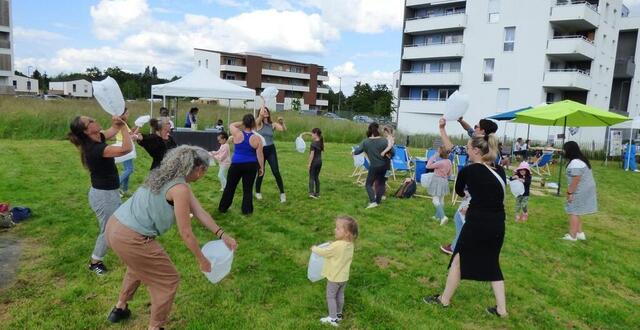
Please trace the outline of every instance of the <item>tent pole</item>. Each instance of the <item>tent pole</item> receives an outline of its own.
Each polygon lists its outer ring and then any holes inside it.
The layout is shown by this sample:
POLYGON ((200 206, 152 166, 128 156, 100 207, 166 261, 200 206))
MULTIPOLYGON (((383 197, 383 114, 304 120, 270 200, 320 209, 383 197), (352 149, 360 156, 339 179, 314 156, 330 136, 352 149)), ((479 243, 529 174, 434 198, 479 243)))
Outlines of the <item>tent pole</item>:
POLYGON ((530 124, 528 124, 527 135, 527 140, 529 140, 530 136, 530 124))
MULTIPOLYGON (((623 169, 626 170, 630 169, 630 162, 632 158, 631 151, 632 151, 633 139, 633 128, 632 123, 630 133, 630 138, 628 143, 626 152, 627 154, 627 164, 626 168, 623 169)), ((633 158, 635 162, 635 154, 633 158)), ((624 161, 623 163, 623 168, 624 166, 624 161)))
MULTIPOLYGON (((151 92, 150 103, 150 117, 153 118, 153 92, 151 92)), ((150 134, 152 133, 150 128, 150 134)))
MULTIPOLYGON (((562 152, 560 155, 560 164, 558 181, 557 196, 560 196, 561 182, 562 174, 562 170, 564 159, 562 152)), ((566 135, 565 136, 566 130, 566 125, 567 117, 565 117, 564 120, 563 132, 562 137, 563 142, 562 143, 562 147, 564 148, 565 141, 566 135)))
POLYGON ((228 99, 228 113, 227 124, 228 126, 231 122, 230 121, 230 99, 228 99))

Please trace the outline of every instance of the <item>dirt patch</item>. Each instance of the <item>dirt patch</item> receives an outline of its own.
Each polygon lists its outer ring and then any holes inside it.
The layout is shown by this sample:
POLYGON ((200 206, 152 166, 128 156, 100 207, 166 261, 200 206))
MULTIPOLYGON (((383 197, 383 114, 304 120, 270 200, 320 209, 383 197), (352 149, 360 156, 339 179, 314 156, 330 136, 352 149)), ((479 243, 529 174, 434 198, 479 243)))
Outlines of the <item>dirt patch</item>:
POLYGON ((0 233, 0 293, 11 284, 15 278, 15 275, 17 271, 18 263, 21 252, 21 248, 19 240, 12 235, 5 233, 0 233))
POLYGON ((407 266, 391 258, 383 256, 378 256, 374 258, 375 263, 379 268, 384 269, 390 268, 389 267, 389 266, 393 266, 398 269, 403 269, 407 266))

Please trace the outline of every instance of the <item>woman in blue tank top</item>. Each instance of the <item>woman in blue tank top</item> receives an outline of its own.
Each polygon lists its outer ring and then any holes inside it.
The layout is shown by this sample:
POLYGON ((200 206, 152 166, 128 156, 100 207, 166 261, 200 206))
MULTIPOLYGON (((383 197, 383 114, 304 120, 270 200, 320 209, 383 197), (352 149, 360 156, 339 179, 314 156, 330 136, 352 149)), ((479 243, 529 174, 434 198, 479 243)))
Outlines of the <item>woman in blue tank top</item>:
POLYGON ((256 174, 263 175, 263 167, 264 161, 262 140, 253 131, 257 125, 253 114, 246 114, 243 118, 242 122, 237 122, 230 124, 229 128, 235 148, 231 164, 227 176, 227 184, 225 188, 219 204, 219 211, 225 213, 231 206, 237 185, 242 180, 243 187, 242 214, 251 214, 253 210, 252 192, 256 174))

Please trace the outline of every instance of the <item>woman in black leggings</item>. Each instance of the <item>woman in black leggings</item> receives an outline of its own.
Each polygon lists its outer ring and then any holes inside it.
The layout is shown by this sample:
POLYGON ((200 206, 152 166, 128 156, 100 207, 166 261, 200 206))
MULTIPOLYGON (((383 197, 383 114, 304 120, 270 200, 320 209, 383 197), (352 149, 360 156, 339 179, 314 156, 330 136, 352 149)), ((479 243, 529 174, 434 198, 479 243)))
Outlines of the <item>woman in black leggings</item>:
MULTIPOLYGON (((282 178, 279 169, 276 148, 273 141, 274 131, 286 131, 286 127, 283 118, 279 117, 277 122, 272 122, 269 109, 263 106, 260 110, 256 123, 257 127, 257 133, 261 135, 264 139, 264 145, 263 149, 265 161, 269 164, 272 173, 276 180, 277 185, 280 192, 280 200, 282 203, 286 202, 286 197, 282 178)), ((255 187, 256 193, 256 199, 262 200, 261 187, 264 176, 264 172, 263 175, 258 176, 255 187)))
POLYGON ((378 123, 371 123, 368 128, 367 133, 367 137, 354 149, 353 154, 355 155, 366 152, 370 165, 366 181, 365 186, 369 199, 369 203, 367 208, 372 208, 376 207, 380 204, 381 199, 385 192, 386 174, 390 167, 389 157, 393 157, 393 148, 389 148, 389 140, 380 136, 379 127, 378 123), (374 190, 374 181, 376 186, 374 190))

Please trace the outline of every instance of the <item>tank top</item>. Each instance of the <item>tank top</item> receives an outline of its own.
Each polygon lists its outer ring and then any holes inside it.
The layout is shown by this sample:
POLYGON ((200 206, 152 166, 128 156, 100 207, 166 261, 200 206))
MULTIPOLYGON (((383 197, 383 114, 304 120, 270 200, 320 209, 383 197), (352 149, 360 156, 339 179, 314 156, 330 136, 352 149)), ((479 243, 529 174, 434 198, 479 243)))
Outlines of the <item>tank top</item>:
POLYGON ((235 148, 234 153, 232 159, 232 164, 247 163, 257 162, 256 150, 251 146, 249 141, 251 137, 255 133, 242 131, 244 138, 242 142, 235 144, 235 148))
POLYGON ((273 129, 272 124, 267 123, 263 123, 262 128, 259 130, 257 132, 264 137, 265 141, 265 146, 268 146, 273 145, 273 139, 274 133, 273 129))
POLYGON ((167 232, 175 221, 175 216, 173 207, 166 199, 166 192, 177 184, 187 182, 182 178, 178 178, 168 182, 163 186, 158 193, 151 192, 146 186, 142 186, 123 204, 113 214, 123 225, 144 236, 155 237, 167 232))

